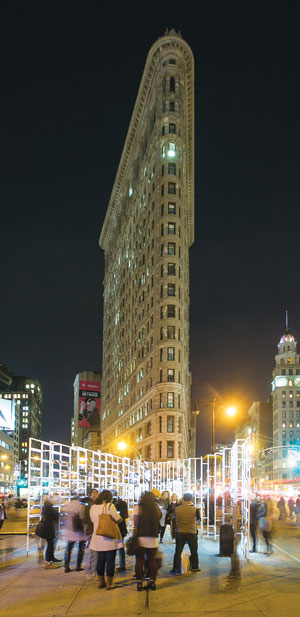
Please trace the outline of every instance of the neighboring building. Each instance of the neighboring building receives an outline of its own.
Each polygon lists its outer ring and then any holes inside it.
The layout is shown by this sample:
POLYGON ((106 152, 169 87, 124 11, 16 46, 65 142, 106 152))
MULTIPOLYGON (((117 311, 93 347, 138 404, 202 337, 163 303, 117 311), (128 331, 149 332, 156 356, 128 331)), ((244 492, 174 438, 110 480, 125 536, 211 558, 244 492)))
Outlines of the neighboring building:
POLYGON ((40 383, 36 380, 23 376, 14 376, 6 367, 7 371, 2 371, 5 365, 1 364, 0 367, 1 378, 0 383, 0 410, 3 405, 3 411, 6 421, 0 422, 0 429, 6 433, 13 441, 13 446, 14 468, 17 472, 19 478, 27 479, 28 475, 28 463, 29 441, 30 437, 41 439, 42 399, 42 393, 40 383), (3 378, 4 373, 9 376, 9 380, 3 378))
POLYGON ((6 494, 12 492, 14 488, 15 483, 14 474, 15 465, 14 454, 14 441, 13 436, 4 431, 0 431, 0 495, 6 494))
POLYGON ((278 353, 275 357, 276 364, 272 373, 273 378, 272 385, 273 417, 273 439, 274 451, 273 474, 274 480, 291 480, 295 478, 299 481, 300 473, 300 369, 299 355, 297 353, 297 341, 287 326, 284 336, 283 334, 278 345, 278 353))
POLYGON ((135 447, 146 460, 158 461, 195 456, 195 421, 190 408, 191 375, 189 368, 189 248, 194 240, 194 64, 192 51, 181 35, 171 30, 155 42, 149 52, 100 238, 100 245, 105 253, 103 348, 102 423, 102 450, 116 453, 116 440, 122 438, 135 447))
POLYGON ((5 364, 1 363, 0 364, 0 391, 2 392, 6 391, 9 392, 10 390, 13 379, 13 374, 10 370, 5 364))
POLYGON ((256 483, 268 481, 272 480, 272 467, 273 453, 272 446, 273 442, 272 429, 273 425, 272 420, 272 400, 266 402, 254 401, 248 410, 248 419, 235 430, 235 439, 247 439, 251 435, 251 444, 253 448, 253 455, 252 466, 254 470, 253 473, 256 483))
MULTIPOLYGON (((74 391, 74 413, 71 425, 71 444, 74 446, 88 447, 83 445, 85 437, 85 443, 100 443, 101 436, 100 427, 101 388, 101 376, 99 372, 91 371, 84 371, 76 375, 73 387, 74 391), (90 432, 94 434, 93 438, 89 436, 90 432)), ((96 449, 100 449, 98 445, 96 449)))

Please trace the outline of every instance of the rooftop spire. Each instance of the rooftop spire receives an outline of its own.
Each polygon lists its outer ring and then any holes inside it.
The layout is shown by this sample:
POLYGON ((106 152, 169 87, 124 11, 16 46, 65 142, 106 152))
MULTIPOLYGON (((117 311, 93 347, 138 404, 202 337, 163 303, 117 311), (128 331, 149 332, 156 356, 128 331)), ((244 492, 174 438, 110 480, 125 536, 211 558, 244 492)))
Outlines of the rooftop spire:
POLYGON ((286 310, 286 330, 287 332, 289 328, 288 327, 288 310, 286 310))

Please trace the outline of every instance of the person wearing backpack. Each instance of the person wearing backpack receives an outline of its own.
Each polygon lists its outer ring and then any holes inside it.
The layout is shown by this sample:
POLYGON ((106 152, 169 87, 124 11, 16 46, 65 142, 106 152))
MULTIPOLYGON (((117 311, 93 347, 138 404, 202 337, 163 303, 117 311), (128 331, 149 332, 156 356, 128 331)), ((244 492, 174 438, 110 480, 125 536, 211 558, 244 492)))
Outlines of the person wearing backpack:
POLYGON ((77 496, 75 495, 67 505, 62 508, 62 510, 64 517, 63 521, 64 529, 64 537, 67 542, 64 561, 65 573, 71 572, 70 563, 72 550, 75 544, 78 543, 78 551, 77 556, 76 571, 81 571, 84 569, 81 567, 84 555, 85 544, 88 539, 84 532, 83 523, 85 510, 85 506, 81 504, 77 496))

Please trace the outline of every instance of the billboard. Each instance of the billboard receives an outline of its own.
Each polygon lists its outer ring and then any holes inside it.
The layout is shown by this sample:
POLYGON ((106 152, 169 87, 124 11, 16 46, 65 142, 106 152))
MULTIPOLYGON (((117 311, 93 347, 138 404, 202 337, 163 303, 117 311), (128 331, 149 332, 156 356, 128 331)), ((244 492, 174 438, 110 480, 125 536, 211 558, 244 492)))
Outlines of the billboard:
POLYGON ((15 400, 0 398, 0 430, 7 430, 14 431, 15 427, 15 400))
POLYGON ((79 394, 78 417, 78 426, 84 428, 100 428, 100 396, 101 386, 100 382, 88 381, 79 380, 79 394))

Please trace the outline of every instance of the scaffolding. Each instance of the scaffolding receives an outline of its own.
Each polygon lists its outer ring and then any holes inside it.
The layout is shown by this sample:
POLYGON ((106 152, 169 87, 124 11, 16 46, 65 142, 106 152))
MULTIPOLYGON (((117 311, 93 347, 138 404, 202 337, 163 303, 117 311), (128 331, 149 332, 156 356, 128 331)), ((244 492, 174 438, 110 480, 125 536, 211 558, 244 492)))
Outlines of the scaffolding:
POLYGON ((217 539, 221 523, 233 521, 237 530, 237 520, 240 520, 240 528, 244 546, 249 524, 250 465, 249 450, 246 440, 237 440, 231 448, 225 448, 219 452, 202 457, 155 463, 115 455, 62 444, 54 441, 47 442, 30 438, 29 447, 28 474, 27 545, 29 547, 29 536, 33 531, 41 514, 45 497, 50 495, 58 512, 74 495, 87 496, 92 488, 100 491, 105 488, 113 491, 127 503, 130 513, 144 491, 156 489, 161 493, 167 491, 180 497, 187 492, 192 493, 194 502, 200 513, 200 535, 217 539))

